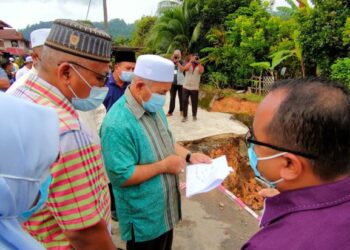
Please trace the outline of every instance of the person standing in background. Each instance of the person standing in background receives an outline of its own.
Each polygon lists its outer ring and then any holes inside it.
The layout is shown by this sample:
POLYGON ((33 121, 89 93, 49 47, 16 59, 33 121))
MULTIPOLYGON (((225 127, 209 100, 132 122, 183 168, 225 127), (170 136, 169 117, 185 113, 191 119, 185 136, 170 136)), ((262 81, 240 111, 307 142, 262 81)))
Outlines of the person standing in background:
POLYGON ((20 79, 21 77, 31 70, 31 69, 33 65, 33 60, 31 56, 27 56, 25 59, 24 66, 20 69, 17 71, 16 76, 16 80, 20 79))
POLYGON ((182 122, 186 122, 188 119, 187 114, 188 116, 188 112, 189 96, 191 99, 192 109, 192 113, 193 121, 197 120, 198 99, 199 95, 199 87, 201 76, 204 72, 204 66, 200 62, 198 54, 194 54, 196 55, 191 56, 190 62, 188 62, 184 68, 184 70, 186 73, 183 88, 183 117, 182 122))
POLYGON ((103 103, 106 108, 107 113, 112 106, 124 93, 128 85, 131 83, 136 60, 134 51, 117 51, 115 55, 115 62, 114 71, 109 74, 108 79, 106 84, 109 90, 105 99, 103 103))
POLYGON ((175 108, 176 99, 176 95, 178 94, 180 113, 182 117, 183 113, 183 109, 182 86, 184 82, 184 63, 182 59, 181 58, 181 51, 179 50, 175 50, 171 58, 175 66, 173 83, 170 92, 170 101, 169 110, 167 114, 167 116, 172 116, 173 113, 175 108))

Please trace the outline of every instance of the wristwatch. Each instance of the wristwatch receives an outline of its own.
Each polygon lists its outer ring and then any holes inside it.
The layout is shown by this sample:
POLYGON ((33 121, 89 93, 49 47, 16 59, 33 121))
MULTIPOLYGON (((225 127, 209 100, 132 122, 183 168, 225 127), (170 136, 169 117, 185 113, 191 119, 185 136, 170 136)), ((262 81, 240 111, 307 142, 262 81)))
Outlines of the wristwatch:
POLYGON ((190 162, 191 158, 191 154, 193 154, 189 151, 186 156, 186 158, 185 158, 187 163, 190 163, 191 161, 190 162))

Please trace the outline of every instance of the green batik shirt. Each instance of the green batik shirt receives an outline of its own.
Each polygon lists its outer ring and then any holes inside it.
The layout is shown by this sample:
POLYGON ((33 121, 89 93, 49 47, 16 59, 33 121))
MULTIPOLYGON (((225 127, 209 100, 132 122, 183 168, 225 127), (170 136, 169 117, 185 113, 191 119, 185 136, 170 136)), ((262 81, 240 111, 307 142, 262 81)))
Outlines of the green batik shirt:
POLYGON ((150 164, 161 160, 170 155, 175 154, 174 141, 171 133, 168 127, 167 121, 163 110, 156 113, 148 113, 143 108, 134 98, 128 88, 123 97, 118 100, 112 107, 107 114, 103 122, 101 129, 101 139, 102 151, 107 172, 113 187, 113 192, 115 197, 121 235, 122 240, 127 241, 132 239, 132 229, 133 227, 136 242, 148 241, 154 239, 172 229, 181 218, 181 210, 178 175, 164 174, 158 175, 140 184, 126 187, 121 187, 133 174, 137 165, 150 164))

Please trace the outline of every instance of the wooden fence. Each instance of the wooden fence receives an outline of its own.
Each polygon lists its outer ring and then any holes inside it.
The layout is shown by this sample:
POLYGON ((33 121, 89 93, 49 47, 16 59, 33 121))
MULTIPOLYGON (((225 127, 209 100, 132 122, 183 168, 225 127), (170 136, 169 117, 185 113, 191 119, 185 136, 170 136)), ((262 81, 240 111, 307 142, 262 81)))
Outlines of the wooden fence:
POLYGON ((274 77, 270 76, 262 77, 262 78, 255 76, 254 76, 250 79, 251 91, 254 93, 262 95, 262 94, 264 95, 268 93, 271 86, 274 82, 274 77))

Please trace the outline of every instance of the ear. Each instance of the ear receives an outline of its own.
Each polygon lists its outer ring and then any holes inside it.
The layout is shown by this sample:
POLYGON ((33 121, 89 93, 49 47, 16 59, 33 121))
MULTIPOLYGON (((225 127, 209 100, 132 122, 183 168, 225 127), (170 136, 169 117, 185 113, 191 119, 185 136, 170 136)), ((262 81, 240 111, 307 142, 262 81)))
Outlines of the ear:
POLYGON ((57 75, 58 79, 60 82, 64 82, 65 85, 69 85, 69 83, 72 77, 71 70, 71 68, 69 64, 65 62, 61 64, 60 64, 57 69, 57 75))
POLYGON ((284 166, 280 169, 280 177, 286 180, 294 180, 300 177, 304 170, 304 164, 300 157, 295 155, 291 153, 286 153, 288 154, 283 155, 284 162, 284 166))

